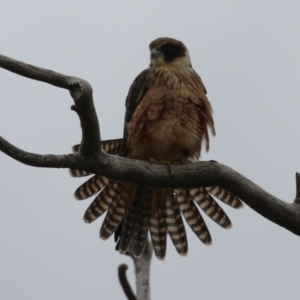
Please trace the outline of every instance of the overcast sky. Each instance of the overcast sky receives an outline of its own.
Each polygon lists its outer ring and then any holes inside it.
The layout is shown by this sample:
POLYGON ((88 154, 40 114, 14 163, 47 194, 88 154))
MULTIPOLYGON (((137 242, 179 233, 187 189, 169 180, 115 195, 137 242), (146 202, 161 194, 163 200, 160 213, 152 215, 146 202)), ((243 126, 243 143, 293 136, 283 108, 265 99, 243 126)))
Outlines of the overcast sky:
MULTIPOLYGON (((124 103, 129 87, 135 76, 150 64, 148 45, 155 38, 166 36, 182 40, 189 49, 193 66, 203 79, 214 111, 217 135, 211 142, 211 152, 202 154, 202 160, 214 159, 231 167, 279 198, 292 203, 295 196, 295 172, 300 170, 299 148, 300 72, 300 1, 225 1, 169 2, 163 1, 133 2, 115 2, 29 1, 2 1, 0 13, 0 53, 31 64, 86 79, 93 87, 95 104, 101 126, 101 138, 106 139, 120 138, 123 131, 124 103)), ((1 242, 0 263, 0 299, 125 299, 117 278, 117 266, 122 263, 129 263, 129 278, 134 286, 132 259, 115 252, 113 239, 104 242, 98 238, 102 218, 89 225, 82 221, 83 213, 92 200, 78 202, 73 197, 74 190, 85 180, 70 178, 67 170, 33 168, 21 164, 0 152, 0 238, 1 242)), ((233 229, 223 230, 205 217, 213 238, 213 246, 204 246, 188 227, 189 252, 187 258, 179 257, 169 239, 166 259, 162 262, 153 257, 151 272, 151 299, 295 299, 299 298, 300 238, 265 219, 246 206, 241 211, 225 208, 233 223, 233 229)), ((69 154, 72 145, 80 142, 81 132, 78 117, 69 109, 73 102, 68 91, 22 77, 0 68, 0 135, 24 150, 44 154, 69 154)))

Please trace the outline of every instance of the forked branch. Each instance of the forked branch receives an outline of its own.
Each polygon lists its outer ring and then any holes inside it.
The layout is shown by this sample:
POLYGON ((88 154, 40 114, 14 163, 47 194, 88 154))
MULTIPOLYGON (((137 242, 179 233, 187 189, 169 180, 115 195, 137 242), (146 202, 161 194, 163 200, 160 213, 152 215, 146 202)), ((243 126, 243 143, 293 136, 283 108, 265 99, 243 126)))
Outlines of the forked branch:
POLYGON ((71 109, 77 112, 80 119, 82 130, 81 153, 87 156, 92 156, 95 154, 99 153, 100 145, 101 142, 99 124, 93 101, 93 90, 89 83, 82 79, 71 76, 64 75, 50 70, 37 67, 18 61, 2 55, 0 55, 0 67, 17 74, 29 78, 40 81, 62 88, 69 90, 74 101, 74 105, 72 105, 71 109))

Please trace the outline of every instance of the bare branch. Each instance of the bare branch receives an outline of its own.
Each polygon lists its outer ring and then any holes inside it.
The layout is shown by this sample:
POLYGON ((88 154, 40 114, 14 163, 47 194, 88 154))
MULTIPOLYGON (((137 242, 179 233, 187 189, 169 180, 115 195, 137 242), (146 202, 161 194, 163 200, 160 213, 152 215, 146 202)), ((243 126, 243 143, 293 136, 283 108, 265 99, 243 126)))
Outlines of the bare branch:
POLYGON ((33 66, 13 59, 3 55, 0 55, 0 67, 17 74, 25 77, 51 84, 57 87, 68 89, 70 83, 75 77, 68 76, 49 70, 33 66))
POLYGON ((300 174, 298 173, 296 173, 296 196, 294 202, 296 204, 300 204, 300 174))
POLYGON ((136 275, 137 297, 138 300, 150 300, 150 267, 151 259, 153 251, 151 243, 147 242, 145 248, 144 252, 141 258, 138 259, 134 258, 135 272, 136 275))
MULTIPOLYGON (((136 298, 131 299, 146 300, 150 300, 150 268, 151 260, 153 252, 153 248, 152 243, 148 240, 145 246, 144 252, 141 258, 135 258, 132 253, 131 248, 124 254, 129 256, 133 259, 134 263, 136 278, 136 286, 137 294, 136 298)), ((124 264, 119 266, 119 279, 120 277, 120 271, 125 273, 128 267, 124 264), (121 266, 122 266, 123 270, 120 270, 121 266)), ((130 299, 127 294, 124 287, 124 283, 122 283, 120 278, 121 284, 125 294, 130 299)), ((126 290, 131 287, 126 286, 126 290)), ((127 281, 127 278, 123 279, 127 281)))
POLYGON ((126 270, 127 272, 128 266, 125 264, 121 264, 118 268, 118 272, 119 280, 124 292, 127 297, 128 300, 137 300, 136 296, 135 296, 129 283, 126 274, 126 270))
POLYGON ((22 76, 47 83, 55 86, 69 90, 75 104, 70 108, 75 111, 76 111, 80 119, 82 130, 82 139, 80 149, 82 154, 88 156, 101 155, 100 146, 101 142, 99 124, 93 101, 92 93, 93 91, 89 83, 82 79, 71 76, 64 75, 50 70, 37 67, 10 58, 2 55, 0 55, 0 67, 22 76))

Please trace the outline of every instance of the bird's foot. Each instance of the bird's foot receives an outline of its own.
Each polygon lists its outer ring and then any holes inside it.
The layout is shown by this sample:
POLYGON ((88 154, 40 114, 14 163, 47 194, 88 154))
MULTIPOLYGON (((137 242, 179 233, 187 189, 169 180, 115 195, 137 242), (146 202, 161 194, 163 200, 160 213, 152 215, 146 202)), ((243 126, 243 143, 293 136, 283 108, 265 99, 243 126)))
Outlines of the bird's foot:
POLYGON ((159 161, 153 158, 149 158, 149 160, 152 165, 154 164, 158 164, 165 165, 167 166, 170 173, 174 178, 174 171, 173 171, 171 163, 168 161, 163 161, 165 160, 159 161))

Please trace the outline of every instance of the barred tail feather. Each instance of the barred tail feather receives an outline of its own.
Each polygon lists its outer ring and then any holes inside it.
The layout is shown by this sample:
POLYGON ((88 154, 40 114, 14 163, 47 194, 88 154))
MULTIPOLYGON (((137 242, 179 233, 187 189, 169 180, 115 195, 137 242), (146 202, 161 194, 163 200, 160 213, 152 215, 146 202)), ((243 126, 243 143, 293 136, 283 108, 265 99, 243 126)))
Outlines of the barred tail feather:
POLYGON ((228 217, 221 207, 218 204, 207 191, 205 188, 193 188, 188 190, 191 196, 194 200, 205 213, 214 221, 219 225, 222 227, 227 229, 232 227, 230 219, 228 217))
POLYGON ((99 175, 95 175, 92 177, 84 183, 78 188, 76 190, 74 194, 74 197, 78 200, 82 200, 88 198, 92 196, 98 192, 106 186, 109 180, 104 176, 99 175))
POLYGON ((71 177, 83 177, 91 175, 92 174, 88 172, 83 170, 73 169, 69 169, 69 173, 71 177))
POLYGON ((139 258, 142 256, 147 241, 148 233, 148 220, 149 210, 150 204, 151 190, 143 187, 142 186, 137 198, 136 198, 138 209, 134 224, 134 228, 132 240, 132 250, 134 258, 139 258))
MULTIPOLYGON (((88 172, 83 170, 73 169, 69 169, 69 173, 71 177, 83 177, 91 175, 92 174, 88 172)), ((79 144, 72 146, 72 152, 74 153, 79 152, 80 144, 79 144)))
POLYGON ((126 141, 126 139, 113 139, 115 140, 110 140, 102 141, 101 146, 102 144, 102 149, 108 153, 109 154, 117 155, 121 155, 125 152, 127 144, 126 141))
POLYGON ((173 195, 171 196, 167 196, 166 199, 166 206, 164 210, 164 213, 168 232, 173 243, 177 251, 180 255, 185 256, 187 255, 188 249, 187 238, 184 225, 179 207, 174 198, 173 195))
MULTIPOLYGON (((101 148, 108 153, 111 154, 119 155, 121 153, 126 149, 126 139, 114 139, 110 140, 106 140, 101 142, 101 148)), ((79 144, 72 146, 72 152, 74 153, 79 152, 80 144, 79 144)))
POLYGON ((166 235, 167 235, 165 219, 164 217, 162 208, 158 208, 155 212, 155 213, 150 215, 149 218, 149 228, 152 242, 154 251, 157 258, 161 260, 165 259, 166 251, 166 235))
POLYGON ((138 209, 136 201, 134 201, 134 203, 127 209, 124 217, 121 231, 118 243, 118 248, 121 253, 126 253, 132 240, 133 231, 134 229, 134 225, 135 219, 137 215, 138 209))
POLYGON ((212 241, 210 233, 205 223, 205 222, 198 209, 187 190, 177 189, 175 190, 176 196, 176 198, 179 205, 181 211, 186 220, 186 221, 190 227, 196 235, 203 243, 210 246, 212 241))
POLYGON ((92 222, 103 214, 109 207, 112 202, 117 196, 119 192, 118 188, 118 184, 114 181, 110 181, 105 187, 97 196, 86 211, 84 215, 84 221, 88 223, 92 222))
POLYGON ((243 203, 239 198, 235 196, 230 192, 220 187, 216 186, 212 187, 206 187, 207 191, 220 200, 226 204, 236 209, 239 209, 243 207, 243 203))
POLYGON ((127 206, 126 203, 119 193, 115 200, 111 203, 109 207, 106 215, 101 227, 100 232, 100 237, 104 240, 108 239, 117 229, 122 221, 126 211, 127 206))

